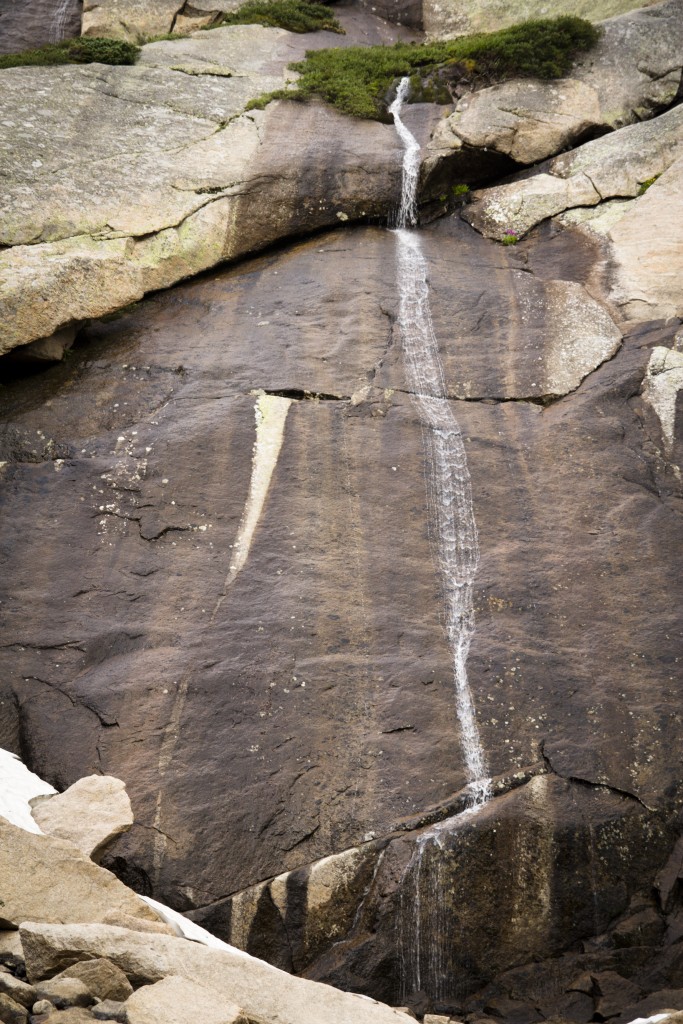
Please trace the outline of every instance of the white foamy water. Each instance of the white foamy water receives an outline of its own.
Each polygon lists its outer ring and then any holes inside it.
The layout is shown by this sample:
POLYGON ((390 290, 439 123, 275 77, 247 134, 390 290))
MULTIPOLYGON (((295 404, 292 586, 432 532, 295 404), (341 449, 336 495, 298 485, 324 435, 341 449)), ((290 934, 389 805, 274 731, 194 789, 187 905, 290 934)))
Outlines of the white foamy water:
POLYGON ((420 146, 400 117, 410 80, 404 77, 389 109, 404 147, 402 194, 395 234, 398 246, 399 329, 401 334, 407 386, 419 411, 427 445, 430 509, 435 520, 438 555, 444 593, 446 629, 452 654, 456 700, 465 763, 472 796, 469 811, 482 806, 490 797, 490 786, 467 674, 467 659, 474 630, 473 586, 479 563, 478 535, 474 516, 470 478, 462 435, 449 401, 430 310, 426 263, 418 233, 409 229, 417 220, 417 192, 420 146))
POLYGON ((426 991, 434 999, 445 997, 451 984, 447 964, 453 924, 444 899, 448 878, 442 836, 486 804, 492 793, 467 673, 467 660, 474 629, 473 587, 479 563, 479 547, 466 454, 461 431, 452 411, 431 316, 427 267, 418 232, 410 229, 417 225, 417 191, 420 162, 420 146, 400 117, 410 84, 405 77, 389 110, 404 148, 401 200, 395 228, 397 243, 398 325, 400 329, 407 386, 419 411, 426 451, 430 513, 435 526, 436 545, 444 597, 446 630, 452 657, 456 708, 470 796, 466 812, 438 824, 420 837, 402 883, 399 916, 399 950, 404 998, 412 992, 426 991))
POLYGON ((59 4, 56 10, 52 21, 51 32, 52 42, 59 42, 63 40, 65 32, 66 24, 72 4, 72 0, 59 0, 59 4))

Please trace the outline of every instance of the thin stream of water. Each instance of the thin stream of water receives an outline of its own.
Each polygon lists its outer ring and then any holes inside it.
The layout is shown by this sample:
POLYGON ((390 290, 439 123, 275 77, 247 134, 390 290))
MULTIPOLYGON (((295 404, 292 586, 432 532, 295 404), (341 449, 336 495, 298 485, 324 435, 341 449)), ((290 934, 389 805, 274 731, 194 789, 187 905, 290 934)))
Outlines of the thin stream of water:
MULTIPOLYGON (((461 431, 452 411, 431 315, 427 267, 418 231, 410 230, 417 225, 417 191, 420 162, 420 145, 400 117, 410 83, 404 77, 389 109, 404 148, 401 200, 394 231, 397 242, 398 323, 401 335, 407 386, 418 409, 426 446, 430 510, 436 526, 437 552, 444 596, 446 631, 452 655, 456 708, 470 793, 469 805, 464 814, 475 814, 490 798, 491 790, 467 672, 467 660, 474 629, 473 587, 479 563, 479 548, 466 453, 461 431)), ((399 946, 404 994, 424 990, 436 1000, 447 994, 445 953, 450 929, 442 895, 445 883, 441 835, 454 829, 454 819, 446 820, 421 836, 402 886, 399 946)))
POLYGON ((63 41, 67 20, 73 0, 60 0, 59 5, 56 10, 52 21, 51 30, 52 42, 58 42, 63 41))

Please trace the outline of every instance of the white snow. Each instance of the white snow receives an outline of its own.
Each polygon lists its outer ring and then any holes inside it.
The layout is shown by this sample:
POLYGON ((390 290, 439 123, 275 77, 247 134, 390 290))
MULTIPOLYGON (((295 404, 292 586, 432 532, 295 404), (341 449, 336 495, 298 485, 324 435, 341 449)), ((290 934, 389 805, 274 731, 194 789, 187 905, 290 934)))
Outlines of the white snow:
POLYGON ((54 796, 57 791, 50 785, 31 772, 15 754, 0 748, 0 816, 16 826, 30 832, 41 834, 41 830, 32 816, 30 801, 41 796, 54 796))

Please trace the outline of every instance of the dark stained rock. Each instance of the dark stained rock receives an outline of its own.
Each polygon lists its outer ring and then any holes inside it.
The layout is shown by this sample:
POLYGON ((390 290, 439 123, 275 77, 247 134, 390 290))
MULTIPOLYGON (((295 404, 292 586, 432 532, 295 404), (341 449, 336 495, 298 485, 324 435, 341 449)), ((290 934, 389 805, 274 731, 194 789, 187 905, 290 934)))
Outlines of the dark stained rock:
POLYGON ((408 998, 455 1010, 471 999, 506 1000, 579 1022, 592 1018, 598 994, 571 986, 580 976, 615 972, 642 992, 663 988, 683 973, 680 945, 658 953, 653 917, 636 945, 613 937, 610 928, 637 937, 633 897, 646 898, 675 845, 682 751, 676 678, 680 568, 675 561, 681 489, 673 465, 661 457, 659 421, 640 394, 652 346, 670 345, 679 323, 639 325, 623 336, 598 299, 596 247, 573 231, 541 233, 509 252, 451 218, 424 232, 434 319, 453 407, 466 439, 481 552, 470 676, 488 767, 498 794, 477 817, 456 819, 425 846, 419 873, 416 838, 457 804, 466 779, 453 703, 451 658, 443 632, 440 581, 432 555, 421 424, 406 383, 394 323, 397 305, 394 238, 378 228, 332 233, 155 296, 117 318, 90 326, 67 363, 4 388, 2 545, 8 587, 0 665, 13 690, 2 706, 3 732, 20 737, 31 767, 61 789, 95 769, 124 779, 138 822, 106 861, 122 876, 249 948, 308 975, 404 1005, 408 998), (265 419, 286 409, 281 447, 246 562, 235 571, 235 544, 250 490, 257 404, 265 419), (421 906, 428 939, 415 940, 416 898, 431 886, 421 906), (325 877, 320 861, 355 849, 339 870, 325 877))
POLYGON ((80 35, 81 25, 82 0, 0 0, 0 54, 19 52, 80 35))

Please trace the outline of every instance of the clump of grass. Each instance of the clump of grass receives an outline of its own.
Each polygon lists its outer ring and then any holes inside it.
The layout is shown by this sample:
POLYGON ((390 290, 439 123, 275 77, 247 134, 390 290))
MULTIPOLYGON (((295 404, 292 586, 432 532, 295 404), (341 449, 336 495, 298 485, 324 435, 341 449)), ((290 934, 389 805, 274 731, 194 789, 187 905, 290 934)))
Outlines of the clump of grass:
POLYGON ((49 44, 38 49, 0 56, 0 69, 22 66, 98 63, 114 65, 131 65, 135 63, 139 52, 139 47, 129 42, 119 40, 96 37, 81 37, 54 44, 49 44))
POLYGON ((254 102, 251 106, 263 106, 272 98, 306 99, 317 95, 343 112, 360 118, 386 120, 387 95, 396 79, 408 75, 429 75, 441 68, 489 82, 499 81, 512 77, 558 78, 568 73, 577 55, 591 48, 599 39, 599 30, 589 22, 574 16, 563 16, 558 18, 533 20, 495 32, 418 45, 399 43, 392 46, 356 47, 308 51, 304 60, 289 66, 300 74, 295 91, 282 90, 254 102))
POLYGON ((657 181, 660 176, 661 175, 657 174, 641 183, 636 196, 641 196, 657 181))
POLYGON ((344 35, 344 30, 339 22, 324 4, 315 0, 248 0, 237 11, 224 15, 213 27, 240 24, 259 24, 271 27, 279 27, 295 33, 303 33, 321 30, 329 30, 344 35))
POLYGON ((502 244, 507 246, 514 245, 519 241, 519 237, 516 232, 512 231, 506 231, 501 241, 502 244))

